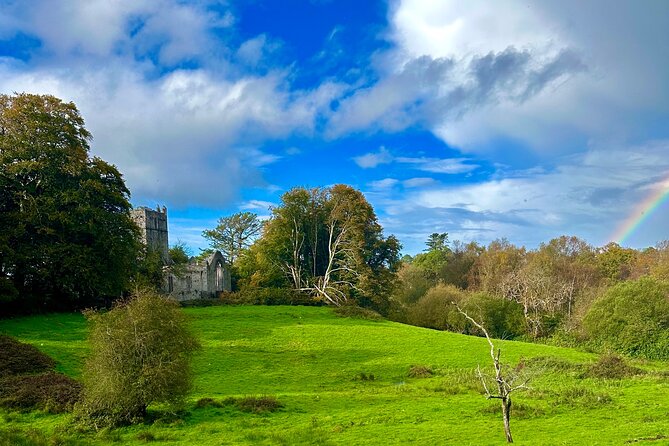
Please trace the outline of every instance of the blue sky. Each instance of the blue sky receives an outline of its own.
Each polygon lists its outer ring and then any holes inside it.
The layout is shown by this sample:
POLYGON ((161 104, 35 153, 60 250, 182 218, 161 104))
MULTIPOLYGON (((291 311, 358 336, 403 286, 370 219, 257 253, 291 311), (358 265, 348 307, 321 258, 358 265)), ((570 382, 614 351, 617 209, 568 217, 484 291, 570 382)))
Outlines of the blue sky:
MULTIPOLYGON (((669 186, 669 4, 664 1, 470 1, 430 0, 362 1, 294 0, 211 1, 143 0, 111 2, 104 0, 0 1, 0 91, 48 93, 76 102, 93 134, 92 153, 119 166, 131 190, 133 205, 168 206, 171 242, 182 240, 195 249, 206 246, 200 232, 215 225, 216 218, 246 209, 266 217, 283 192, 295 186, 325 186, 343 182, 361 189, 375 208, 386 233, 398 235, 407 253, 418 253, 430 232, 448 232, 451 239, 486 243, 501 236, 530 248, 561 234, 576 235, 596 245, 604 245, 644 198, 669 186)), ((663 204, 624 244, 642 248, 669 238, 669 209, 663 204)))

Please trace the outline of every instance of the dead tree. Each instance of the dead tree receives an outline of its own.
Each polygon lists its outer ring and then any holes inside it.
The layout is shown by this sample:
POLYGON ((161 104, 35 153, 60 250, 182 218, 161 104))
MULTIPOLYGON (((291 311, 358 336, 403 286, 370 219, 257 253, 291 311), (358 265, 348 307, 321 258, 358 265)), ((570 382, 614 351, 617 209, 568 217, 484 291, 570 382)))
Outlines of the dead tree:
POLYGON ((461 309, 458 305, 454 303, 458 311, 462 315, 479 329, 485 336, 490 347, 490 354, 495 372, 494 379, 497 389, 496 393, 491 392, 485 376, 481 370, 480 365, 477 368, 477 374, 484 388, 486 399, 501 399, 504 428, 506 439, 508 443, 513 443, 510 426, 510 416, 512 403, 511 394, 515 391, 524 389, 528 389, 529 376, 521 377, 521 374, 512 370, 505 369, 500 361, 501 349, 496 349, 487 331, 482 324, 478 322, 461 309))

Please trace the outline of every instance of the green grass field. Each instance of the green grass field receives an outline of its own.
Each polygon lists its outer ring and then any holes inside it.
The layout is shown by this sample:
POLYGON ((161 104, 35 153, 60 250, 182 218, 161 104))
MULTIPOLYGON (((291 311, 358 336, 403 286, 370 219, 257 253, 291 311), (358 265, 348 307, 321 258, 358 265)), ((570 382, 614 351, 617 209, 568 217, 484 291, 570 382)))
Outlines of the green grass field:
MULTIPOLYGON (((188 413, 180 418, 97 433, 77 433, 71 428, 69 415, 51 415, 43 413, 0 412, 4 422, 0 427, 5 444, 188 444, 200 445, 257 444, 297 445, 301 444, 342 445, 374 444, 459 445, 505 444, 497 400, 485 400, 472 373, 478 363, 489 366, 489 351, 485 339, 429 330, 385 321, 377 322, 336 317, 328 308, 300 307, 239 307, 186 308, 203 347, 194 360, 195 382, 188 413), (286 406, 278 412, 263 414, 243 413, 232 406, 220 408, 195 408, 197 399, 249 395, 274 395, 286 406), (408 378, 411 365, 430 365, 436 375, 426 378, 408 378), (374 376, 374 380, 361 380, 361 374, 374 376)), ((504 361, 516 364, 520 358, 550 357, 557 367, 545 366, 538 371, 529 391, 515 395, 511 424, 517 445, 669 444, 669 364, 633 362, 650 373, 622 380, 580 379, 577 364, 593 363, 597 356, 575 350, 527 343, 498 341, 504 361)), ((0 331, 35 345, 56 359, 60 371, 77 378, 86 355, 86 321, 78 314, 40 316, 0 321, 0 331)))

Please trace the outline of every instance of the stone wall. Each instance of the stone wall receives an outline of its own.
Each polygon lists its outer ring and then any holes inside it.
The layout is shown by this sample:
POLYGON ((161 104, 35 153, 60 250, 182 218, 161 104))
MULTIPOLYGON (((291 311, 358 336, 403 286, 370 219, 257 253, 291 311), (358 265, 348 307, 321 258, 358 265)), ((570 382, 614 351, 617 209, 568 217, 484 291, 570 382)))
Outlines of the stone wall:
POLYGON ((204 261, 190 263, 180 268, 173 267, 166 270, 164 287, 164 291, 172 297, 180 301, 203 298, 215 298, 220 291, 231 291, 231 281, 230 272, 221 253, 218 250, 204 261))
POLYGON ((131 216, 139 228, 142 241, 147 247, 150 250, 160 253, 163 263, 168 264, 169 260, 169 248, 167 218, 167 209, 158 207, 154 210, 144 207, 139 207, 131 211, 131 216))

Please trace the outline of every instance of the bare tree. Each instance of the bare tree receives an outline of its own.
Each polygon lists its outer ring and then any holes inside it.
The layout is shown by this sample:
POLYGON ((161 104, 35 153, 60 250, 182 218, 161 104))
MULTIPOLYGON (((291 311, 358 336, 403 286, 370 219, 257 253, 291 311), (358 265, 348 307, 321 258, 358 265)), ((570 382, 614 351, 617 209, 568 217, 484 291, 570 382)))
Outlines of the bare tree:
POLYGON ((488 384, 488 379, 481 370, 480 365, 477 368, 477 374, 484 388, 486 398, 491 399, 495 398, 501 400, 504 427, 507 443, 513 443, 510 426, 510 416, 512 403, 511 394, 518 390, 528 389, 529 376, 503 366, 500 361, 501 349, 496 349, 486 329, 478 322, 461 309, 454 301, 453 303, 458 311, 462 315, 479 329, 485 336, 490 347, 490 355, 493 363, 494 373, 494 382, 497 388, 497 393, 492 393, 488 384))

